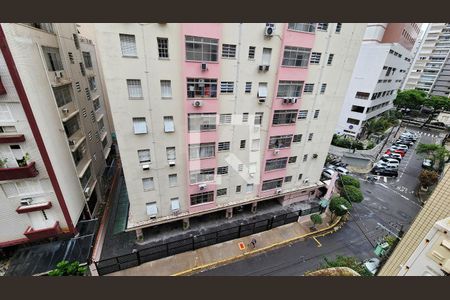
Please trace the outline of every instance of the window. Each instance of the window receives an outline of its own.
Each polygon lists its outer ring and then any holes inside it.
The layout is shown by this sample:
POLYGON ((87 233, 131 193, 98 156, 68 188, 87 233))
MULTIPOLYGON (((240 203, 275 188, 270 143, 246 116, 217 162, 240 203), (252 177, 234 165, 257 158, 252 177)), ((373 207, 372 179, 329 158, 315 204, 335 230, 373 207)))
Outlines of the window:
POLYGON ((280 178, 276 179, 263 181, 262 186, 262 191, 270 190, 272 189, 279 188, 282 186, 283 178, 280 178))
POLYGON ((258 98, 266 98, 268 93, 268 87, 267 82, 260 82, 258 88, 258 98))
POLYGON ((284 135, 282 136, 274 136, 270 137, 268 149, 278 149, 289 148, 291 144, 292 139, 292 135, 284 135))
POLYGON ((310 64, 319 64, 320 62, 321 57, 321 53, 317 52, 313 52, 311 53, 310 64))
POLYGON ((15 126, 0 126, 0 133, 8 133, 17 132, 17 130, 15 126))
POLYGON ((253 192, 254 184, 247 184, 246 187, 246 193, 250 193, 253 192))
POLYGON ((306 153, 303 157, 303 162, 306 162, 308 158, 308 156, 306 153))
POLYGON ((228 44, 223 44, 222 47, 222 58, 235 58, 236 56, 236 45, 228 44))
POLYGON ((80 47, 79 38, 77 34, 73 34, 74 46, 75 44, 76 49, 80 49, 80 47))
POLYGON ((94 76, 90 77, 88 79, 89 86, 89 89, 92 91, 96 90, 96 81, 94 76))
POLYGON ((308 111, 309 110, 300 110, 298 113, 298 119, 307 119, 308 111))
POLYGON ((243 170, 244 165, 242 164, 238 164, 238 172, 242 172, 243 170))
POLYGON ((277 96, 278 97, 300 97, 303 86, 304 81, 279 81, 277 96))
POLYGON ((64 123, 64 127, 67 137, 70 137, 76 132, 80 129, 77 117, 73 117, 66 122, 64 123))
POLYGON ((392 68, 390 67, 388 67, 385 75, 388 76, 390 75, 392 68))
POLYGON ((293 156, 289 157, 288 163, 295 163, 297 160, 297 156, 293 156))
POLYGON ((324 83, 321 85, 320 93, 323 94, 325 93, 327 85, 328 84, 324 83))
POLYGON ((327 65, 331 65, 334 57, 334 54, 329 54, 327 62, 327 65))
POLYGON ((367 100, 369 97, 370 93, 361 92, 357 92, 355 96, 355 98, 367 100))
POLYGON ((353 112, 363 113, 365 108, 365 107, 362 106, 352 105, 351 110, 353 112))
POLYGON ((335 33, 340 33, 342 28, 342 23, 337 23, 335 31, 335 33))
POLYGON ((216 114, 214 113, 191 113, 189 114, 188 115, 188 128, 189 132, 209 131, 217 129, 216 128, 216 114))
POLYGON ((287 46, 285 46, 284 51, 283 57, 282 66, 305 67, 308 65, 309 58, 311 51, 311 49, 295 47, 287 46))
POLYGON ((314 84, 310 83, 306 83, 304 86, 304 93, 313 93, 314 88, 314 84))
POLYGON ((240 143, 240 149, 245 149, 246 145, 246 140, 241 140, 240 143))
POLYGON ((296 120, 297 112, 299 111, 295 110, 277 110, 274 112, 273 121, 273 125, 293 124, 295 124, 296 120))
POLYGON ((260 150, 260 139, 253 139, 252 142, 251 150, 253 151, 257 151, 260 150))
POLYGON ((230 150, 230 142, 219 142, 218 145, 218 150, 219 152, 224 151, 230 150))
POLYGON ((303 174, 299 174, 298 179, 299 180, 301 180, 303 176, 303 174))
POLYGON ((284 178, 284 182, 291 182, 292 180, 292 176, 287 176, 284 178))
POLYGON ((70 89, 70 85, 66 85, 62 86, 53 88, 53 90, 56 101, 58 107, 61 107, 71 102, 72 102, 71 92, 70 89))
POLYGON ((177 186, 177 174, 170 174, 168 175, 169 181, 169 187, 173 187, 177 186))
POLYGON ((251 93, 252 83, 253 82, 246 82, 245 87, 245 93, 251 93))
POLYGON ((189 78, 187 80, 187 94, 188 98, 216 98, 217 96, 217 80, 215 79, 190 78, 189 78))
POLYGON ((89 52, 84 52, 84 51, 82 52, 84 64, 86 68, 91 68, 93 67, 92 62, 91 56, 89 52))
POLYGON ((175 197, 170 199, 171 203, 171 211, 174 212, 179 211, 180 209, 180 202, 178 197, 175 197))
POLYGON ((218 196, 223 196, 227 195, 227 188, 223 188, 221 189, 217 189, 217 196, 220 197, 218 196))
POLYGON ((221 93, 224 94, 232 94, 234 91, 234 82, 226 82, 222 81, 221 84, 221 93))
POLYGON ((285 157, 283 158, 279 158, 267 160, 265 166, 265 172, 278 169, 282 169, 286 168, 287 163, 288 159, 289 158, 285 157))
POLYGON ((174 132, 174 123, 173 116, 165 116, 163 117, 164 121, 164 131, 167 132, 174 132))
POLYGON ((248 58, 252 60, 254 59, 255 55, 255 47, 253 46, 249 46, 248 58))
POLYGON ((315 32, 315 23, 288 23, 288 29, 290 30, 302 32, 315 32))
POLYGON ((119 34, 121 47, 122 55, 122 56, 127 57, 135 57, 137 56, 137 52, 135 36, 133 35, 123 34, 119 34))
POLYGON ((208 192, 207 192, 195 194, 190 195, 190 201, 191 205, 193 205, 210 202, 214 201, 214 192, 212 191, 208 192))
POLYGON ((232 116, 231 114, 220 114, 220 118, 219 120, 220 124, 231 124, 232 116))
POLYGON ((260 125, 262 124, 263 112, 256 112, 255 115, 254 125, 260 125))
POLYGON ((213 181, 214 179, 214 169, 212 168, 208 169, 203 169, 194 171, 190 171, 190 184, 194 184, 202 182, 206 182, 213 181))
POLYGON ((313 137, 313 133, 310 133, 308 136, 308 141, 312 141, 313 137))
POLYGON ((87 100, 91 100, 91 96, 90 91, 88 88, 85 88, 85 92, 87 100))
POLYGON ((165 97, 166 99, 172 97, 171 82, 170 80, 162 80, 160 81, 161 91, 161 96, 164 100, 165 97))
POLYGON ((156 202, 152 202, 150 203, 146 203, 146 209, 147 215, 149 215, 151 217, 156 217, 158 211, 156 202))
POLYGON ((143 99, 143 94, 141 84, 141 80, 133 79, 127 79, 128 95, 130 100, 131 99, 143 99))
POLYGON ((42 48, 46 60, 48 72, 49 71, 59 71, 64 69, 63 66, 59 52, 59 48, 43 47, 42 48))
POLYGON ((271 57, 271 48, 263 48, 262 57, 262 65, 266 66, 270 65, 271 57))
POLYGON ((293 136, 293 138, 292 142, 301 142, 302 138, 302 134, 297 134, 293 136))
POLYGON ((158 36, 157 40, 158 48, 158 52, 159 58, 169 58, 168 47, 168 38, 159 38, 158 36))
POLYGON ((141 118, 133 118, 133 124, 134 134, 143 134, 147 133, 147 128, 146 119, 143 117, 139 117, 141 118))
POLYGON ((96 120, 94 111, 91 111, 90 113, 92 122, 94 123, 95 121, 96 120))
POLYGON ((242 118, 242 122, 244 123, 248 122, 249 113, 243 113, 242 118))
POLYGON ((217 170, 217 174, 220 175, 224 175, 228 174, 228 166, 221 166, 223 167, 218 167, 217 170))
POLYGON ((190 160, 195 159, 202 159, 207 158, 214 157, 215 153, 215 143, 202 143, 198 144, 189 144, 189 156, 190 160))
POLYGON ((323 31, 327 31, 328 29, 328 27, 329 23, 318 23, 317 26, 317 30, 323 31))
POLYGON ((167 159, 168 161, 172 161, 176 160, 176 148, 174 147, 166 147, 166 153, 167 159))
POLYGON ((35 194, 43 193, 44 191, 43 185, 44 187, 45 182, 36 180, 24 180, 20 181, 0 184, 4 193, 8 198, 20 196, 27 196, 35 194))
POLYGON ((316 119, 318 119, 320 111, 321 110, 315 110, 313 118, 316 119))
POLYGON ((203 61, 210 62, 218 60, 218 39, 204 38, 202 37, 186 36, 186 60, 197 61, 203 61))
POLYGON ((150 149, 141 149, 143 150, 138 150, 138 155, 139 163, 147 163, 151 162, 150 151, 150 149))
POLYGON ((360 120, 355 119, 351 118, 348 118, 347 121, 347 123, 355 125, 359 125, 360 121, 360 120))
POLYGON ((239 186, 236 186, 236 190, 235 191, 236 193, 240 193, 241 191, 241 185, 237 185, 239 186))
POLYGON ((256 162, 252 162, 248 164, 248 173, 251 174, 255 174, 257 170, 257 164, 256 162))
POLYGON ((24 23, 35 28, 40 29, 46 31, 50 33, 54 33, 53 27, 52 23, 24 23))
POLYGON ((83 142, 73 153, 72 151, 72 156, 75 163, 75 165, 79 166, 78 165, 78 164, 83 158, 83 152, 86 151, 86 142, 83 142))
POLYGON ((150 178, 143 178, 142 181, 144 191, 154 190, 154 182, 153 177, 148 177, 150 178))

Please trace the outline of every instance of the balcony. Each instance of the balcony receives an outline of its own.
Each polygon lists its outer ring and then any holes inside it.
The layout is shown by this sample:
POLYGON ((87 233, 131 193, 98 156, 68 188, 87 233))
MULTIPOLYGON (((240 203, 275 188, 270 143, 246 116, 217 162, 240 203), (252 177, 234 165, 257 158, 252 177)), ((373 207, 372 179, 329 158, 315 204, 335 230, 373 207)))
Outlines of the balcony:
POLYGON ((62 232, 58 221, 56 221, 53 226, 47 228, 39 229, 34 229, 33 227, 29 226, 24 233, 24 234, 28 239, 33 241, 36 240, 43 239, 51 237, 58 235, 62 232))
POLYGON ((25 166, 20 167, 8 168, 0 168, 0 181, 9 180, 20 179, 36 177, 39 173, 40 172, 36 169, 35 162, 31 162, 25 166))
POLYGON ((69 145, 71 152, 75 152, 77 148, 81 145, 86 138, 82 130, 80 129, 78 130, 68 138, 69 145))
POLYGON ((3 135, 4 134, 0 135, 0 144, 7 143, 15 143, 24 142, 25 140, 25 138, 23 134, 7 134, 3 135))
POLYGON ((49 201, 46 202, 33 204, 27 205, 22 205, 17 208, 16 211, 19 214, 27 213, 35 211, 40 211, 51 208, 52 207, 52 203, 49 201))

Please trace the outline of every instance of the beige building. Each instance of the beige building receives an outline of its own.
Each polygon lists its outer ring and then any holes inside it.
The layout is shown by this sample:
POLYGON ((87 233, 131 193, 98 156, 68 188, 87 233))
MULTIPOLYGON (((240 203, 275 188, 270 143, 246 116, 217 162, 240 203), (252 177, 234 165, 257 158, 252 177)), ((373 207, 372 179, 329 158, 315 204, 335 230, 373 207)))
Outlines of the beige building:
POLYGON ((75 226, 80 219, 88 219, 95 215, 98 204, 103 198, 103 184, 102 177, 110 152, 112 142, 108 117, 105 111, 99 70, 92 42, 79 36, 75 24, 38 23, 2 24, 0 26, 0 78, 2 83, 0 87, 0 225, 0 247, 4 247, 57 236, 76 233, 75 226))

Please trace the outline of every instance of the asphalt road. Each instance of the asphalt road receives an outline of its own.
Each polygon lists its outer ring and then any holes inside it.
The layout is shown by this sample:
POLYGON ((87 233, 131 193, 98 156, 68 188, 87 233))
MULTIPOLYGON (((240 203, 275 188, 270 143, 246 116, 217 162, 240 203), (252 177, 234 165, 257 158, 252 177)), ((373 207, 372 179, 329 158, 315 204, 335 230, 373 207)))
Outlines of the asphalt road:
MULTIPOLYGON (((342 229, 335 233, 318 239, 322 245, 321 247, 312 239, 298 242, 214 269, 195 274, 199 276, 295 276, 302 275, 307 271, 316 269, 324 262, 323 257, 332 258, 338 255, 353 256, 363 260, 376 256, 373 252, 376 242, 389 233, 377 225, 378 222, 396 234, 403 224, 403 230, 407 230, 421 208, 419 201, 415 196, 414 192, 418 182, 417 178, 421 168, 422 158, 415 154, 414 148, 420 143, 430 143, 439 142, 439 133, 411 128, 411 130, 418 132, 420 137, 413 147, 406 154, 400 165, 398 178, 387 178, 381 177, 378 182, 372 183, 365 181, 364 176, 360 176, 361 188, 365 198, 362 203, 354 204, 349 221, 342 229)), ((386 147, 390 146, 389 142, 386 147)))

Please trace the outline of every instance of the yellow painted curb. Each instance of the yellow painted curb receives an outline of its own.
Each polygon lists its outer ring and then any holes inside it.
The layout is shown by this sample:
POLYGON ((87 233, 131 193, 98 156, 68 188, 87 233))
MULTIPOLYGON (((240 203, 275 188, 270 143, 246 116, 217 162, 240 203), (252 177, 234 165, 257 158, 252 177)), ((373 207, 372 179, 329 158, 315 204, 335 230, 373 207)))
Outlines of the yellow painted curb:
MULTIPOLYGON (((226 263, 241 259, 241 258, 261 252, 274 248, 278 246, 284 245, 297 240, 328 230, 336 226, 340 222, 342 218, 338 217, 336 221, 331 225, 327 227, 314 232, 309 233, 276 243, 253 251, 244 253, 231 258, 229 258, 211 263, 199 266, 183 271, 170 275, 171 276, 180 276, 187 275, 191 273, 194 273, 203 269, 206 269, 214 266, 218 266, 226 263)), ((327 234, 321 235, 323 236, 327 234)))

